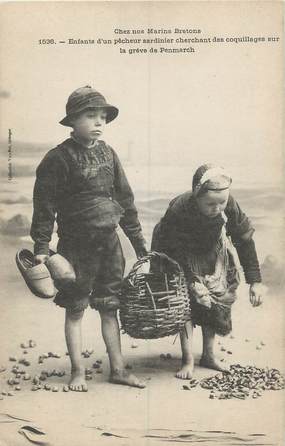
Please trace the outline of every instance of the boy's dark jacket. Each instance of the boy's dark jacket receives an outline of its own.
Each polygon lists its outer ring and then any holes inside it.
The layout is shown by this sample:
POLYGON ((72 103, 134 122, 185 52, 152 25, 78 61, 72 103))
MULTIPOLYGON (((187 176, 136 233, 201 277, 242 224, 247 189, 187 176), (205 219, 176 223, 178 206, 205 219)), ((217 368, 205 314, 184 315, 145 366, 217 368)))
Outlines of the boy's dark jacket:
MULTIPOLYGON (((190 252, 200 255, 206 254, 214 248, 220 235, 223 226, 225 222, 221 214, 215 218, 211 219, 202 215, 198 208, 196 201, 191 192, 187 192, 172 199, 164 216, 154 229, 152 243, 152 250, 164 252, 177 261, 184 267, 187 263, 187 253, 190 252)), ((260 270, 254 243, 252 237, 254 230, 250 221, 231 194, 224 212, 227 218, 226 227, 227 234, 231 239, 237 251, 241 265, 242 265, 247 283, 261 282, 260 270)))
POLYGON ((88 149, 83 146, 72 138, 68 138, 61 144, 47 153, 37 168, 33 199, 34 209, 31 230, 31 236, 35 243, 34 254, 48 254, 50 241, 54 226, 55 218, 58 226, 58 234, 60 238, 66 238, 85 239, 111 231, 119 224, 137 251, 145 244, 134 201, 134 196, 118 157, 114 150, 103 141, 99 141, 95 147, 88 149))

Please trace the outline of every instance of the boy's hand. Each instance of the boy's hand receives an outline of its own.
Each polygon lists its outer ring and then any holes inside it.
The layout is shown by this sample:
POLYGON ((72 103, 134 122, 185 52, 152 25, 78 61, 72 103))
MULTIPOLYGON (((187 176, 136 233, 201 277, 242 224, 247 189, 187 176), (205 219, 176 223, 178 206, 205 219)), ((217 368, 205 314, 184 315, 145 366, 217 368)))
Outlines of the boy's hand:
POLYGON ((140 259, 148 254, 148 252, 146 248, 144 247, 146 246, 143 246, 138 249, 136 249, 136 255, 138 259, 140 259))
POLYGON ((49 256, 48 255, 38 254, 39 255, 35 255, 34 259, 36 264, 40 264, 44 263, 48 260, 49 256))
POLYGON ((250 303, 251 303, 253 307, 259 306, 261 305, 263 301, 263 297, 265 290, 265 288, 263 284, 261 283, 254 283, 250 285, 249 292, 250 303))

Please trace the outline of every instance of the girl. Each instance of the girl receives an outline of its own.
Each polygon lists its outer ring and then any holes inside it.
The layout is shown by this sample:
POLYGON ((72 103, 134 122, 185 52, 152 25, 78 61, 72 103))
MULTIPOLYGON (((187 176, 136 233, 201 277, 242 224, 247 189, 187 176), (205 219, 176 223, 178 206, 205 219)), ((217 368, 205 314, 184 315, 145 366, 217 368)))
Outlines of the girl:
POLYGON ((198 168, 193 178, 192 187, 192 192, 186 192, 172 200, 164 216, 154 229, 152 244, 152 250, 164 252, 180 263, 184 271, 189 287, 192 315, 192 322, 187 322, 184 331, 180 333, 182 353, 182 368, 176 373, 177 378, 186 379, 191 378, 194 366, 192 351, 192 327, 199 324, 202 328, 203 338, 203 352, 199 365, 221 371, 226 370, 214 355, 214 344, 215 334, 226 335, 232 330, 231 313, 231 307, 236 299, 236 292, 239 282, 239 275, 234 261, 233 244, 236 249, 239 259, 244 271, 246 282, 250 285, 249 290, 250 303, 254 306, 262 304, 262 288, 260 270, 253 238, 254 228, 229 191, 232 180, 224 169, 210 164, 205 164, 198 168))

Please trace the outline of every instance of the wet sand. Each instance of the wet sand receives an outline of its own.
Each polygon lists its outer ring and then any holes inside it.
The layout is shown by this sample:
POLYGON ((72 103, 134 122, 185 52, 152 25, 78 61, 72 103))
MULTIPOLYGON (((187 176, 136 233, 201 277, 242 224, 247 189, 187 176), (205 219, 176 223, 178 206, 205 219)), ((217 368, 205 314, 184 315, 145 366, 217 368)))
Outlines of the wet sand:
MULTIPOLYGON (((168 442, 210 445, 248 444, 253 445, 284 445, 284 425, 282 426, 285 406, 284 391, 266 391, 260 399, 234 400, 209 400, 209 391, 198 387, 190 391, 183 390, 182 386, 188 382, 176 379, 174 375, 180 364, 180 353, 179 340, 173 337, 150 341, 136 340, 137 348, 132 348, 134 341, 126 335, 122 335, 122 345, 125 359, 139 377, 147 382, 147 389, 137 389, 108 383, 109 368, 107 356, 100 332, 100 321, 97 313, 87 309, 83 323, 83 349, 94 349, 94 353, 83 361, 88 368, 98 359, 102 359, 102 374, 93 373, 93 379, 88 381, 89 389, 88 393, 63 392, 62 388, 69 378, 69 361, 66 352, 63 327, 64 321, 64 311, 49 301, 34 297, 25 286, 14 264, 14 255, 20 240, 7 238, 1 242, 1 267, 3 284, 1 288, 1 322, 0 326, 1 344, 0 363, 8 369, 0 374, 0 390, 8 389, 7 378, 12 375, 10 370, 14 364, 7 359, 11 356, 28 359, 32 364, 25 368, 30 375, 40 374, 42 369, 67 371, 64 377, 55 376, 48 379, 49 384, 58 386, 59 392, 41 390, 33 392, 29 381, 21 383, 22 391, 13 391, 14 396, 4 396, 0 403, 0 412, 26 419, 30 422, 0 418, 0 446, 28 445, 29 441, 17 432, 21 426, 32 424, 43 429, 47 434, 47 439, 52 445, 87 446, 96 444, 143 445, 168 444, 168 442), (49 351, 58 352, 62 357, 46 359, 43 364, 38 364, 38 356, 49 351), (27 349, 28 353, 24 355, 20 345, 30 339, 36 340, 36 347, 27 349), (166 360, 159 358, 161 353, 170 353, 173 358, 166 360)), ((246 285, 241 285, 239 292, 239 299, 233 310, 233 337, 217 338, 216 349, 218 357, 227 359, 228 363, 250 364, 262 367, 274 367, 284 371, 284 300, 282 296, 268 295, 262 307, 254 309, 249 304, 246 285), (222 346, 231 351, 232 356, 220 350, 222 346), (262 340, 264 344, 260 349, 256 349, 262 340)), ((194 330, 194 352, 196 364, 198 364, 201 352, 201 336, 200 327, 194 330)), ((196 365, 194 378, 199 379, 216 373, 196 365)), ((132 264, 133 258, 128 258, 128 265, 132 264)))

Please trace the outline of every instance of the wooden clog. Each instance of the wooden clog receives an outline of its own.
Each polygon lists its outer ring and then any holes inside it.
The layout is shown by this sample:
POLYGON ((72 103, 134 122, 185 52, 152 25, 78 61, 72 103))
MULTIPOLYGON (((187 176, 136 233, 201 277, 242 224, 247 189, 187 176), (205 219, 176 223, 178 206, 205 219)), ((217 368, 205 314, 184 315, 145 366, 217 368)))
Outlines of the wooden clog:
POLYGON ((76 282, 76 275, 73 267, 67 259, 61 255, 57 253, 51 255, 47 261, 46 265, 55 284, 55 286, 61 288, 72 283, 76 282))
POLYGON ((16 254, 16 264, 26 283, 31 292, 35 295, 42 298, 53 298, 56 292, 53 281, 50 274, 49 270, 45 264, 35 264, 34 256, 30 250, 26 249, 20 249, 16 254))

